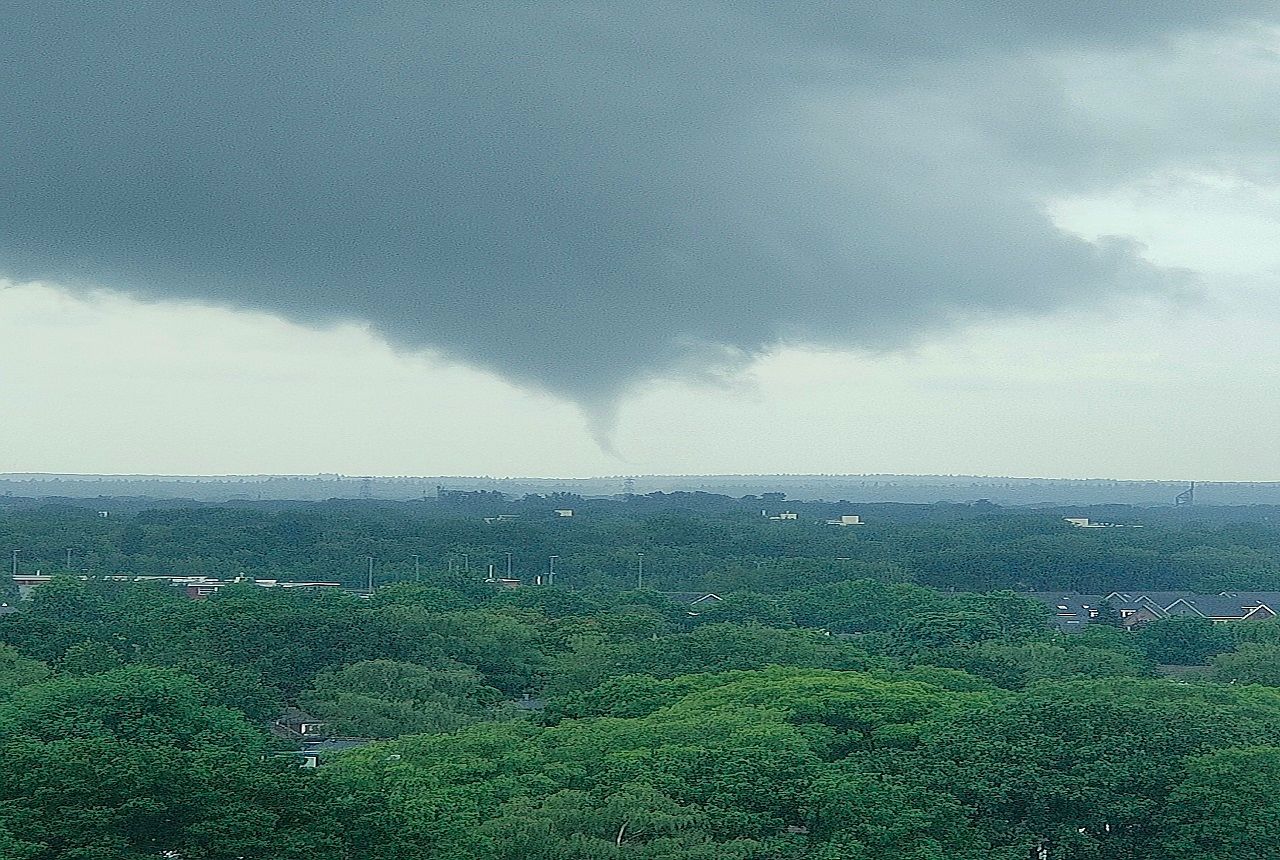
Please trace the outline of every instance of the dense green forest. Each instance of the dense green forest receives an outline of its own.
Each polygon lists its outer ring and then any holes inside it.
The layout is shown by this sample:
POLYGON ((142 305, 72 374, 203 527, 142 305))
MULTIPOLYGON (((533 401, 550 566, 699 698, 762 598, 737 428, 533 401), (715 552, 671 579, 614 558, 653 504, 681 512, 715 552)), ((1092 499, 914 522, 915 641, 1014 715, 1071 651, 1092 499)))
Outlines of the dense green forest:
POLYGON ((852 581, 781 596, 783 606, 822 606, 827 628, 805 627, 777 615, 778 601, 744 593, 695 616, 657 592, 473 591, 407 584, 382 588, 371 600, 335 592, 288 592, 243 585, 196 603, 163 586, 58 580, 38 590, 24 610, 0 621, 0 852, 6 858, 540 858, 1022 858, 1042 843, 1054 858, 1253 858, 1274 816, 1280 763, 1280 624, 1266 621, 1226 628, 1187 618, 1155 622, 1136 635, 1103 625, 1070 637, 1048 631, 1042 607, 1007 593, 949 593, 896 582, 852 581), (303 770, 263 728, 287 704, 300 705, 343 735, 383 740, 338 756, 318 770, 303 770), (1191 684, 1159 679, 1156 662, 1209 661, 1205 680, 1191 684))
POLYGON ((1269 856, 1280 803, 1280 622, 1216 626, 1202 619, 1161 619, 1132 634, 1104 622, 1072 636, 1050 630, 1044 608, 1001 587, 1060 569, 1065 577, 1129 584, 1145 571, 1164 585, 1270 585, 1277 546, 1269 523, 1167 522, 1140 529, 1070 530, 1052 512, 914 511, 855 529, 759 518, 740 511, 661 507, 487 524, 465 515, 346 505, 277 510, 182 508, 102 516, 70 508, 9 511, 0 523, 25 563, 72 548, 117 570, 161 570, 230 555, 252 572, 306 576, 377 551, 384 584, 371 596, 238 585, 198 602, 163 584, 57 578, 0 621, 0 856, 8 860, 135 860, 166 858, 285 860, 517 860, 873 860, 1243 860, 1269 856), (310 769, 267 727, 287 708, 301 708, 338 736, 369 740, 310 769), (555 587, 492 588, 473 570, 508 551, 523 559, 560 553, 564 575, 555 587), (725 600, 692 606, 662 591, 715 585, 725 600), (640 551, 653 578, 635 589, 633 562, 640 551), (411 566, 391 560, 410 551, 422 556, 417 583, 411 566))

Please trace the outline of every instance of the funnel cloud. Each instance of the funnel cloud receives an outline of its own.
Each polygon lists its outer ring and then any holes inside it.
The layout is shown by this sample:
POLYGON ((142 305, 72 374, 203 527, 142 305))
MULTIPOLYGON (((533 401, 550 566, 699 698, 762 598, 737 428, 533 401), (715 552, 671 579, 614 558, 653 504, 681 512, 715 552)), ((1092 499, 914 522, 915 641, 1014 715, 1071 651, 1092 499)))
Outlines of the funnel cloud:
MULTIPOLYGON (((658 376, 731 367, 784 343, 878 350, 906 345, 940 329, 1000 315, 1038 313, 1123 293, 1164 294, 1178 289, 1183 276, 1151 266, 1124 240, 1089 242, 1055 228, 1044 207, 1052 196, 1245 149, 1275 125, 1223 131, 1232 139, 1154 133, 1164 115, 1139 128, 1099 120, 1099 106, 1069 97, 1060 58, 1155 52, 1181 34, 1250 27, 1274 4, 1210 0, 1144 4, 1027 2, 675 3, 572 2, 520 3, 139 2, 120 4, 12 0, 0 14, 0 189, 0 276, 263 310, 311 325, 361 320, 399 348, 430 351, 575 400, 600 417, 626 388, 658 376)), ((1120 87, 1101 111, 1119 110, 1127 96, 1120 87)))

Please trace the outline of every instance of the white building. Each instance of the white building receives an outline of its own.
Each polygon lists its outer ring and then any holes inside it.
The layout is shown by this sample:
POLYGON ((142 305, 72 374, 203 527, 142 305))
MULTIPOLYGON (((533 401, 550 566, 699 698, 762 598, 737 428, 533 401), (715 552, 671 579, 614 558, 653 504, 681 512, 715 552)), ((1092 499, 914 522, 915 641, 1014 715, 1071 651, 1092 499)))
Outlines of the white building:
POLYGON ((1086 517, 1063 517, 1064 521, 1076 528, 1142 528, 1138 525, 1130 525, 1107 522, 1095 522, 1086 517))

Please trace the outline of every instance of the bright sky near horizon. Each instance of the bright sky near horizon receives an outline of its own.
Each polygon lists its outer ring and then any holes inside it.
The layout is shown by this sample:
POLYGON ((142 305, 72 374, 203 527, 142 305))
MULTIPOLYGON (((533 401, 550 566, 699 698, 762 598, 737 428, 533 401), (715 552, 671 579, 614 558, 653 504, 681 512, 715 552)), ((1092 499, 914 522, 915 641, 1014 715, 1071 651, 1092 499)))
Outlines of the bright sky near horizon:
MULTIPOLYGON (((0 472, 588 475, 627 473, 920 473, 1280 481, 1280 170, 1280 42, 1262 4, 1181 2, 1141 20, 1091 2, 1093 25, 1053 20, 1048 3, 1016 3, 994 33, 982 16, 928 24, 919 43, 903 43, 919 2, 845 23, 729 6, 669 32, 627 11, 586 17, 574 2, 507 33, 498 21, 328 21, 305 41, 270 39, 298 22, 256 21, 266 36, 228 38, 258 73, 302 69, 266 101, 222 117, 251 87, 197 53, 170 86, 162 80, 170 54, 128 59, 94 41, 137 20, 59 20, 48 4, 18 3, 17 22, 60 30, 88 67, 41 93, 40 66, 0 73, 0 112, 12 116, 0 178, 11 203, 0 224, 0 472), (391 34, 417 25, 442 57, 410 70, 391 34), (379 113, 371 138, 326 113, 333 100, 353 111, 363 92, 379 113), (368 75, 335 88, 329 49, 340 37, 368 75), (83 120, 93 81, 108 80, 114 107, 83 120), (426 128, 442 145, 418 154, 405 142, 426 128), (439 90, 427 100, 396 85, 425 82, 439 90), (117 157, 87 156, 89 140, 117 157)), ((140 3, 172 47, 230 27, 239 4, 187 15, 140 3)))

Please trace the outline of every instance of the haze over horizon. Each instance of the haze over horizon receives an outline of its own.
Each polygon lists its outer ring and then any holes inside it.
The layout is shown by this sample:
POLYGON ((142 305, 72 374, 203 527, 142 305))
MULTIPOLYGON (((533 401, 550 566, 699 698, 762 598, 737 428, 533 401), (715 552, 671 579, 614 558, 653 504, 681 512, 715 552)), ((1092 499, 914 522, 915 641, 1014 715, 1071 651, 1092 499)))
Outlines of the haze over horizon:
POLYGON ((1278 480, 1280 226, 1280 16, 1271 2, 1178 0, 1153 9, 1098 3, 847 4, 838 14, 822 4, 478 4, 461 8, 200 3, 85 7, 20 0, 3 12, 0 124, 0 396, 9 407, 0 435, 0 471, 65 473, 499 475, 869 473, 1098 476, 1126 479, 1278 480))

